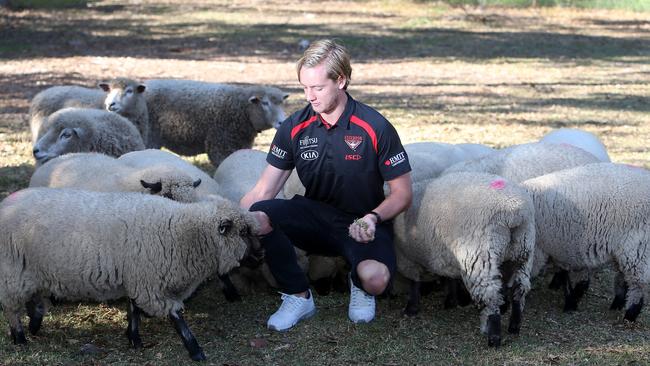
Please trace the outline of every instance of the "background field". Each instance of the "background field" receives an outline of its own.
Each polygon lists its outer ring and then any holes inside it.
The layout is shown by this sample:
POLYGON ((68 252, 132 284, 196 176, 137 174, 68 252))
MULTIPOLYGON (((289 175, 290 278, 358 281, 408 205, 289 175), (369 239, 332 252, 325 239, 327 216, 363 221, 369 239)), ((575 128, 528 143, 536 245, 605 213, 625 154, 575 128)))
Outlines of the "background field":
MULTIPOLYGON (((277 85, 291 93, 287 113, 304 105, 302 91, 296 81, 294 62, 299 56, 298 41, 336 36, 347 45, 353 56, 351 95, 381 111, 396 127, 404 143, 428 140, 454 143, 475 142, 498 147, 535 140, 556 127, 577 127, 596 133, 606 145, 614 161, 650 167, 649 139, 650 14, 636 11, 559 8, 452 7, 429 1, 360 1, 352 2, 258 1, 146 1, 96 1, 86 6, 61 9, 0 11, 0 199, 27 185, 34 168, 27 119, 29 101, 36 93, 52 85, 74 84, 92 87, 102 80, 120 75, 140 79, 171 77, 220 82, 245 82, 277 85)), ((271 292, 248 297, 240 304, 228 304, 210 281, 187 303, 186 318, 213 365, 278 364, 367 364, 390 365, 417 364, 650 364, 650 317, 645 310, 636 325, 621 322, 622 313, 609 313, 611 272, 600 272, 577 313, 561 313, 561 295, 546 289, 544 278, 538 281, 530 295, 521 336, 506 336, 501 350, 488 349, 478 330, 478 313, 473 307, 442 311, 442 293, 436 292, 426 298, 421 316, 411 319, 400 316, 405 297, 379 300, 377 321, 356 327, 347 320, 347 293, 316 298, 319 315, 286 334, 269 333, 265 328, 266 317, 275 310, 280 298, 271 292)), ((122 333, 126 325, 124 302, 105 304, 68 304, 53 308, 38 336, 32 336, 28 347, 14 347, 7 337, 0 337, 0 364, 144 364, 174 364, 191 362, 172 328, 165 319, 146 319, 140 329, 146 346, 141 352, 129 349, 122 333)), ((259 134, 254 148, 267 150, 274 131, 259 134)), ((211 173, 204 154, 189 160, 211 173)), ((639 10, 648 5, 645 1, 635 1, 639 10)), ((0 328, 7 330, 5 319, 0 316, 0 328)))

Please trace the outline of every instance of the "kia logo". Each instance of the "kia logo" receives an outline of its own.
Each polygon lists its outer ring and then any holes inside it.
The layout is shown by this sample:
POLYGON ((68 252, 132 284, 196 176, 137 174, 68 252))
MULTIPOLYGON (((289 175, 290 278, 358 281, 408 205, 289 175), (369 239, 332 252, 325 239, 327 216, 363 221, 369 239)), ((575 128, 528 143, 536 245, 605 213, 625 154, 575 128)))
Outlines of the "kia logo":
POLYGON ((314 150, 309 150, 302 152, 300 155, 303 160, 314 160, 318 158, 319 156, 318 151, 314 150))

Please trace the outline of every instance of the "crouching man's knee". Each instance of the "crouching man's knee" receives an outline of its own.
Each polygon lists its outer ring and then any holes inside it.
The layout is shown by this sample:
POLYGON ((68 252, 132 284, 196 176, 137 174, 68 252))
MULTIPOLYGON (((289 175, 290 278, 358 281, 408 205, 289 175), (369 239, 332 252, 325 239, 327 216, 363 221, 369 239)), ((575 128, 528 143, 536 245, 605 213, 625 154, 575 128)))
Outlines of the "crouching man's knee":
POLYGON ((385 290, 389 283, 390 277, 390 272, 387 266, 380 262, 373 260, 364 260, 357 265, 357 272, 359 279, 361 282, 364 290, 369 294, 375 296, 382 294, 385 290))

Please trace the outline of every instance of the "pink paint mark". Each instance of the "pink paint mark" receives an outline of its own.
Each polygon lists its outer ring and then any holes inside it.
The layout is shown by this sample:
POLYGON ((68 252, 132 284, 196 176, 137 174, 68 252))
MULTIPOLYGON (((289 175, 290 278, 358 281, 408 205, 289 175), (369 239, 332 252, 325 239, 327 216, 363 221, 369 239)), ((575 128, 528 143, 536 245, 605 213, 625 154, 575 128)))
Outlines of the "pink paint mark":
POLYGON ((631 169, 642 169, 641 167, 636 165, 630 164, 623 164, 626 166, 631 169))
POLYGON ((499 190, 503 189, 506 185, 506 184, 505 180, 501 179, 496 179, 498 180, 495 180, 490 183, 490 187, 493 189, 499 190))
POLYGON ((4 199, 8 202, 12 202, 16 200, 17 200, 19 193, 23 190, 19 190, 12 193, 4 199))

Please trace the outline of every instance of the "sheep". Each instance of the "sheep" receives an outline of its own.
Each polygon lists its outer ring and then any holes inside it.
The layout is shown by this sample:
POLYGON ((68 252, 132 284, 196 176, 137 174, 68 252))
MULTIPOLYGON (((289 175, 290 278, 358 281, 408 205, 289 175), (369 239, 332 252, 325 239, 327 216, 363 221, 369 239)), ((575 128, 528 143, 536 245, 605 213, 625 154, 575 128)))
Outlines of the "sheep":
POLYGON ((100 88, 107 93, 104 102, 104 106, 107 111, 116 113, 128 119, 133 123, 140 133, 145 146, 149 146, 149 137, 150 129, 147 102, 145 96, 146 86, 135 80, 124 78, 116 78, 108 82, 99 83, 100 88))
POLYGON ((145 149, 147 150, 134 151, 120 156, 117 160, 121 163, 134 168, 145 169, 153 165, 163 165, 185 173, 194 181, 199 181, 201 182, 195 190, 195 194, 198 200, 224 199, 220 186, 215 180, 202 170, 178 156, 170 152, 154 149, 145 149))
POLYGON ((29 120, 32 137, 32 146, 42 135, 41 127, 47 117, 60 109, 71 107, 98 109, 104 109, 105 104, 108 100, 110 104, 105 106, 107 110, 116 112, 130 120, 142 134, 143 140, 146 143, 148 127, 148 116, 143 94, 145 86, 137 81, 121 78, 117 78, 97 85, 105 91, 78 86, 54 86, 40 92, 31 100, 29 112, 29 120), (120 101, 111 107, 110 102, 114 100, 120 101))
POLYGON ((214 273, 225 273, 237 266, 248 250, 258 245, 253 235, 259 229, 252 216, 226 200, 191 203, 179 203, 161 197, 129 192, 110 193, 48 188, 29 188, 12 194, 0 203, 0 300, 14 344, 27 343, 20 317, 27 304, 30 331, 33 335, 39 330, 45 311, 42 296, 48 294, 63 299, 104 301, 126 297, 130 300, 127 311, 128 326, 126 334, 131 345, 136 348, 142 347, 139 331, 140 313, 169 317, 193 360, 205 360, 204 353, 182 317, 183 301, 207 278, 214 273))
POLYGON ((151 164, 141 168, 132 167, 115 158, 97 153, 73 153, 57 157, 40 166, 31 177, 29 187, 73 188, 103 192, 138 192, 150 194, 155 194, 181 202, 193 202, 198 201, 196 191, 202 180, 191 177, 183 171, 172 166, 161 164, 155 165, 151 164))
POLYGON ((444 170, 442 174, 465 171, 484 172, 499 175, 513 182, 518 183, 527 179, 543 175, 558 170, 599 162, 596 157, 582 149, 568 144, 555 144, 538 142, 512 146, 482 157, 457 163, 444 170))
POLYGON ((145 94, 148 109, 150 128, 148 147, 155 148, 165 147, 180 155, 194 155, 207 152, 210 162, 216 167, 231 153, 238 149, 251 148, 257 133, 272 127, 277 128, 286 116, 281 104, 289 96, 278 88, 267 86, 244 86, 184 80, 153 79, 146 82, 147 90, 145 94))
POLYGON ((444 175, 439 178, 413 183, 413 205, 405 212, 397 216, 394 223, 397 264, 400 273, 414 282, 405 314, 412 315, 418 312, 419 295, 417 283, 431 274, 453 278, 461 278, 475 303, 481 308, 481 330, 488 335, 488 346, 499 346, 501 341, 500 328, 501 307, 504 303, 503 292, 511 290, 512 310, 508 332, 519 333, 525 297, 530 289, 530 274, 533 259, 535 236, 534 217, 532 200, 526 191, 517 185, 496 175, 474 172, 459 172, 444 175))
POLYGON ((116 157, 131 151, 144 149, 145 147, 140 134, 131 122, 117 114, 101 110, 78 108, 66 108, 56 112, 50 116, 42 127, 44 134, 34 145, 33 153, 38 166, 57 156, 73 152, 97 152, 116 157))
MULTIPOLYGON (((591 271, 613 262, 618 270, 616 291, 612 309, 619 309, 625 306, 625 319, 631 321, 636 319, 643 305, 643 293, 650 280, 650 228, 647 219, 650 213, 650 172, 642 168, 610 163, 597 163, 560 171, 525 181, 521 185, 531 193, 535 207, 535 218, 538 249, 551 257, 556 265, 567 271, 591 271)), ((574 300, 569 286, 567 300, 574 300)))
MULTIPOLYGON (((244 195, 252 189, 267 165, 266 158, 266 153, 258 150, 250 149, 240 149, 229 155, 219 166, 214 173, 213 177, 219 186, 221 195, 228 199, 238 203, 244 195)), ((284 198, 285 196, 280 192, 275 198, 284 198)))
POLYGON ((561 128, 550 132, 543 136, 539 141, 544 143, 567 144, 581 148, 597 157, 602 162, 610 162, 611 160, 607 152, 605 145, 592 133, 579 129, 561 128))

